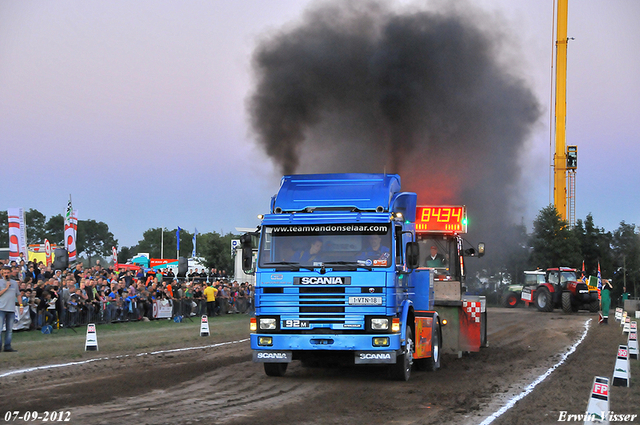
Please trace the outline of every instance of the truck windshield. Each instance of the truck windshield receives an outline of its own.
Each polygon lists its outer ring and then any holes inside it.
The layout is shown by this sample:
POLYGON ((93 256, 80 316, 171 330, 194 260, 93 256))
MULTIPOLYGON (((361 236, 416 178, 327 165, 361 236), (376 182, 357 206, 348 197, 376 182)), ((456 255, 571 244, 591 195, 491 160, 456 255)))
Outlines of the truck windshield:
POLYGON ((259 265, 264 268, 285 267, 300 267, 304 268, 328 266, 332 267, 349 266, 378 267, 387 267, 392 265, 391 247, 392 249, 390 226, 386 224, 333 224, 329 225, 310 225, 264 226, 259 252, 259 265))
POLYGON ((564 271, 566 272, 561 272, 561 276, 560 283, 573 282, 577 281, 576 274, 575 272, 568 272, 564 271))

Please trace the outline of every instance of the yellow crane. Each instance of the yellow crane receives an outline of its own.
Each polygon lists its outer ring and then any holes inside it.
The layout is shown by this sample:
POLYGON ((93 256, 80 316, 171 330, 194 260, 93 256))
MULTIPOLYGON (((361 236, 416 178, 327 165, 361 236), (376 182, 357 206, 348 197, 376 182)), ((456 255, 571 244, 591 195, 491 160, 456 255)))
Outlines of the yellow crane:
POLYGON ((554 165, 554 204, 562 220, 566 220, 571 227, 575 224, 575 172, 577 168, 577 146, 566 146, 566 111, 567 49, 569 39, 567 34, 568 20, 568 0, 557 0, 556 51, 556 82, 555 105, 555 142, 554 165), (567 180, 570 184, 567 189, 567 180))
POLYGON ((567 68, 567 49, 568 39, 567 35, 568 17, 568 0, 558 0, 557 15, 556 60, 556 83, 555 106, 555 143, 554 166, 554 204, 562 219, 567 221, 567 178, 566 173, 567 169, 566 142, 566 90, 567 68))

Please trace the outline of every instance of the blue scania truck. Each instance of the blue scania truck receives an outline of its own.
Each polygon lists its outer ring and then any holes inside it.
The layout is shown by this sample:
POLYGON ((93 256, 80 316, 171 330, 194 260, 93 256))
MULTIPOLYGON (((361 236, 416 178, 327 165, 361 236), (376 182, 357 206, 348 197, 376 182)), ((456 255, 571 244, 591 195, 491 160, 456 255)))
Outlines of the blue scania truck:
POLYGON ((401 176, 390 174, 310 174, 283 176, 279 192, 272 198, 269 214, 262 215, 258 231, 241 236, 243 267, 247 273, 255 273, 255 317, 251 318, 250 342, 254 361, 264 363, 265 373, 270 376, 283 376, 290 361, 300 360, 304 363, 336 360, 353 364, 383 364, 393 379, 408 380, 414 365, 421 370, 439 369, 442 352, 477 351, 486 341, 486 313, 483 300, 464 296, 464 255, 483 254, 484 246, 464 250, 461 235, 466 229, 466 209, 454 206, 417 206, 417 194, 401 191, 401 176))

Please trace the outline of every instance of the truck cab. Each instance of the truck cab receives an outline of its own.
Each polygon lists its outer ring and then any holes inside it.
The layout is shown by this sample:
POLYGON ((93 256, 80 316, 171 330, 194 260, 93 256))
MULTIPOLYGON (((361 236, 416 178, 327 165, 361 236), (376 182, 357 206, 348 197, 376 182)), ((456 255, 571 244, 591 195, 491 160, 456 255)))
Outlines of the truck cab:
POLYGON ((445 269, 420 267, 420 246, 416 239, 416 193, 401 191, 400 176, 385 174, 313 174, 283 176, 279 192, 272 198, 270 212, 262 216, 258 231, 241 239, 245 271, 255 273, 255 316, 251 320, 251 345, 254 361, 264 363, 265 373, 270 376, 283 376, 290 361, 300 360, 304 363, 328 360, 356 364, 376 364, 385 366, 391 376, 400 380, 408 380, 413 366, 434 370, 439 367, 442 342, 442 323, 434 305, 434 276, 447 274, 445 269))

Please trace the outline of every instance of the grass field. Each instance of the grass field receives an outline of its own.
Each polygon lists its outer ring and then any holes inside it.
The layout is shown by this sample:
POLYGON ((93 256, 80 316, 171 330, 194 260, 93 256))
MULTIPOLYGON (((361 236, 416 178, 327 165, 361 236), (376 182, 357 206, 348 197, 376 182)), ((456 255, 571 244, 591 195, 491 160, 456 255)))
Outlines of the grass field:
POLYGON ((96 329, 99 351, 85 351, 86 326, 74 328, 76 332, 70 329, 55 331, 51 334, 43 334, 39 331, 30 331, 14 332, 12 346, 19 351, 15 353, 0 353, 2 361, 2 369, 81 360, 113 354, 129 354, 191 346, 204 346, 225 341, 249 337, 249 316, 242 314, 230 314, 225 316, 209 318, 210 337, 200 337, 200 317, 194 317, 193 321, 187 320, 180 323, 165 319, 146 322, 128 322, 98 325, 96 329))

